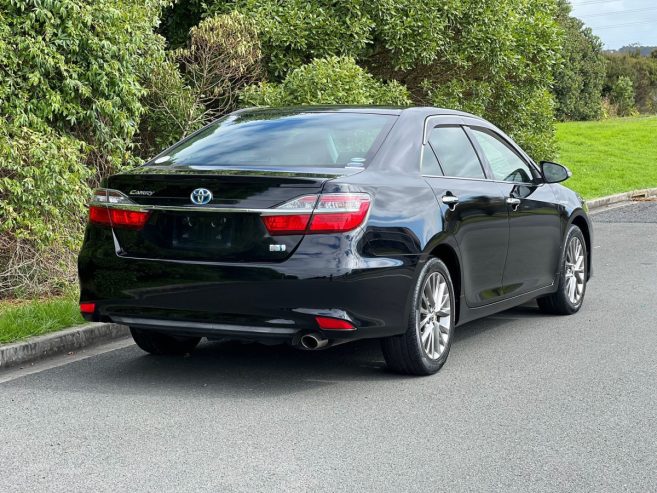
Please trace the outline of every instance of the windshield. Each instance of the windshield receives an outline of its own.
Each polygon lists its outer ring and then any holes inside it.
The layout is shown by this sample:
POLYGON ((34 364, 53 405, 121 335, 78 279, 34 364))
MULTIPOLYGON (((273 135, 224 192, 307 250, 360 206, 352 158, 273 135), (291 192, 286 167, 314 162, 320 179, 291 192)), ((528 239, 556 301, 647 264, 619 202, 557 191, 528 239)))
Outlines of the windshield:
POLYGON ((227 116, 215 122, 188 140, 182 142, 168 151, 166 155, 155 159, 154 164, 168 164, 194 166, 201 166, 332 167, 337 168, 365 166, 376 151, 397 116, 392 115, 342 112, 322 113, 316 112, 287 114, 278 112, 256 112, 227 116))

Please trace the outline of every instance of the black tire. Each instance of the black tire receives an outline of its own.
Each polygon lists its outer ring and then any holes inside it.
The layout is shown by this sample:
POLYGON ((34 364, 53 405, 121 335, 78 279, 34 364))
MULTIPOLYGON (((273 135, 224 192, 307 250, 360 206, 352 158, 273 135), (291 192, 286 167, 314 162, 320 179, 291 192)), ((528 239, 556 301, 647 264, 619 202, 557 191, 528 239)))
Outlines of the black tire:
POLYGON ((154 355, 184 355, 192 352, 196 347, 200 341, 201 337, 191 337, 170 335, 148 330, 144 330, 131 327, 130 330, 135 343, 144 351, 154 355))
POLYGON ((389 368, 398 373, 414 375, 431 375, 440 370, 448 356, 453 336, 456 306, 456 300, 453 285, 449 271, 441 260, 432 257, 425 265, 412 292, 411 311, 406 332, 401 335, 382 339, 382 349, 385 360, 389 368), (440 274, 446 283, 449 294, 449 318, 445 315, 441 320, 448 320, 449 326, 445 332, 447 339, 441 354, 436 358, 431 358, 424 348, 421 340, 422 332, 419 326, 419 309, 423 290, 428 278, 434 273, 440 274))
POLYGON ((578 312, 582 305, 584 298, 588 276, 588 253, 585 239, 581 230, 576 225, 571 225, 563 245, 557 291, 551 294, 537 299, 538 306, 541 311, 548 314, 565 315, 570 315, 578 312), (570 297, 568 291, 568 280, 567 251, 574 237, 578 240, 583 252, 583 285, 580 298, 573 302, 570 297))

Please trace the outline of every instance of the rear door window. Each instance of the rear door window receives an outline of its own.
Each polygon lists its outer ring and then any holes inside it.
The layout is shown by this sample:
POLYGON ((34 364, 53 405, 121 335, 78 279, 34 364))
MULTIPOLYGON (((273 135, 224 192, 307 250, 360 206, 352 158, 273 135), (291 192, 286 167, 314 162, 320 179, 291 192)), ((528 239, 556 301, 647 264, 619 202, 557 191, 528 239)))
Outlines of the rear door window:
POLYGON ((465 132, 460 126, 440 126, 434 128, 429 135, 429 144, 434 151, 444 175, 450 177, 459 177, 485 179, 485 175, 478 157, 473 146, 465 132))

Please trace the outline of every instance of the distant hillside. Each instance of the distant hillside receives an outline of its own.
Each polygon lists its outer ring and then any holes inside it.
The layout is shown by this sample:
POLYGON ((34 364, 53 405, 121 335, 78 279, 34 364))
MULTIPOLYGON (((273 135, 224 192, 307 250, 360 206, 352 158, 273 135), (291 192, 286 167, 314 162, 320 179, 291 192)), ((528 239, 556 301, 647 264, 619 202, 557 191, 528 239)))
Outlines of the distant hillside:
POLYGON ((606 53, 633 53, 638 49, 641 55, 642 56, 649 56, 653 50, 657 50, 657 46, 637 46, 632 45, 628 46, 624 46, 617 50, 606 50, 606 53))

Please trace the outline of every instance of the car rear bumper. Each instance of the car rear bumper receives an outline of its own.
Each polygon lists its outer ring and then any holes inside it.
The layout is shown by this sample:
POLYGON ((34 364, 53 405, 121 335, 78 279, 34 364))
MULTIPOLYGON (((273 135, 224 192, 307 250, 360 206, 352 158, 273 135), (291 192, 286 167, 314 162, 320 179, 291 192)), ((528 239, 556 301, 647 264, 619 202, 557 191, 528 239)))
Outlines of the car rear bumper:
POLYGON ((108 255, 107 243, 86 242, 79 257, 79 273, 81 288, 81 302, 95 302, 95 313, 86 315, 89 320, 122 323, 133 327, 216 338, 277 339, 293 341, 304 333, 318 332, 330 339, 356 339, 394 335, 405 332, 409 295, 415 276, 417 256, 394 258, 365 258, 354 255, 312 255, 313 248, 300 249, 283 263, 229 264, 137 259, 121 257, 114 252, 108 255), (315 319, 317 315, 349 320, 357 330, 320 330, 315 319))

